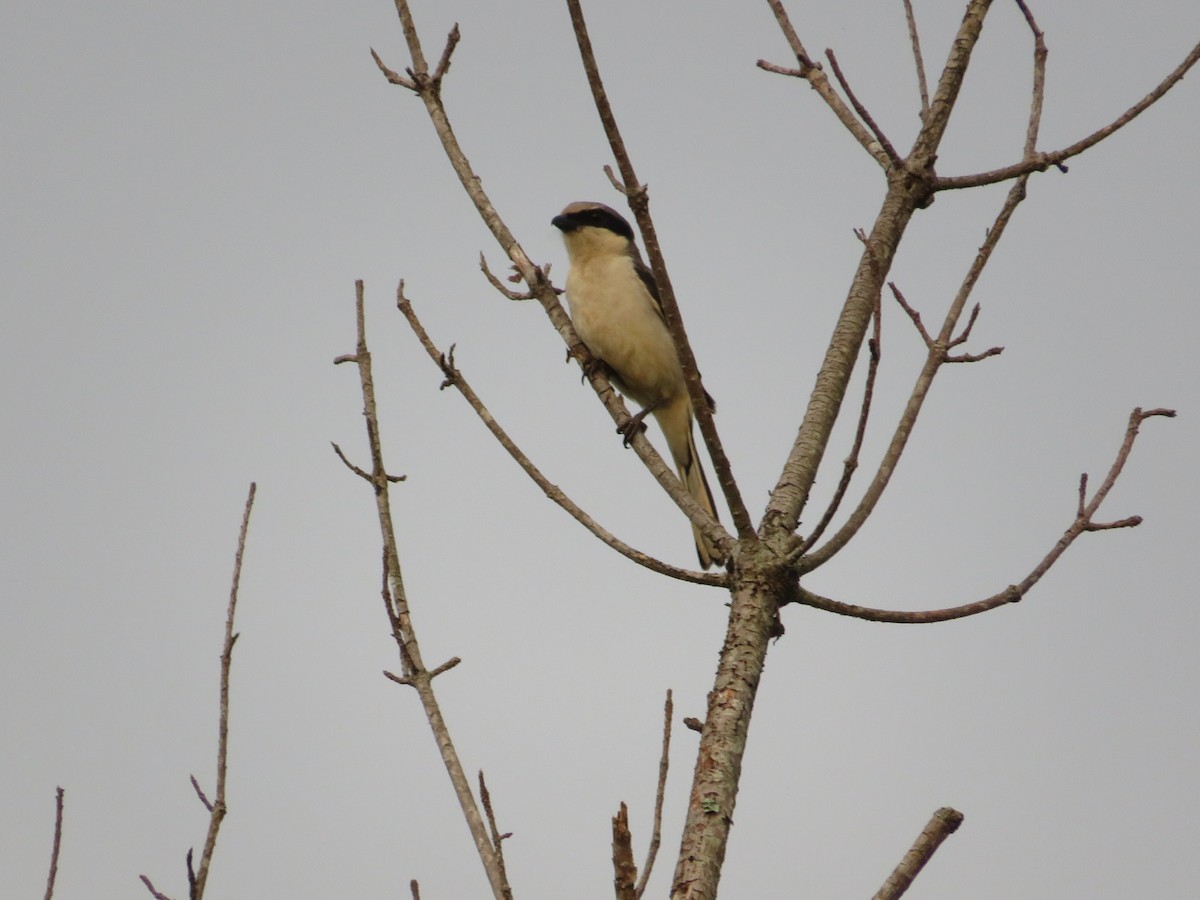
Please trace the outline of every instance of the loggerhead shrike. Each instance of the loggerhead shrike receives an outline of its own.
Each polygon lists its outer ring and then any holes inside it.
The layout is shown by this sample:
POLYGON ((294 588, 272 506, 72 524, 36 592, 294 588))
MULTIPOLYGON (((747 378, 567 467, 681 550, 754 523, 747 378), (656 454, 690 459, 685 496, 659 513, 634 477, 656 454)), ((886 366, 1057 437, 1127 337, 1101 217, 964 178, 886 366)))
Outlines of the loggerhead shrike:
MULTIPOLYGON (((611 381, 622 393, 644 407, 631 424, 635 429, 648 411, 653 414, 663 432, 682 483, 698 504, 716 518, 715 508, 693 437, 693 409, 676 350, 665 323, 653 274, 643 261, 636 246, 631 226, 618 212, 603 204, 577 201, 568 205, 551 223, 562 231, 570 263, 566 284, 566 294, 574 329, 591 353, 611 369, 611 381)), ((699 561, 705 569, 724 560, 723 555, 693 526, 699 561)))

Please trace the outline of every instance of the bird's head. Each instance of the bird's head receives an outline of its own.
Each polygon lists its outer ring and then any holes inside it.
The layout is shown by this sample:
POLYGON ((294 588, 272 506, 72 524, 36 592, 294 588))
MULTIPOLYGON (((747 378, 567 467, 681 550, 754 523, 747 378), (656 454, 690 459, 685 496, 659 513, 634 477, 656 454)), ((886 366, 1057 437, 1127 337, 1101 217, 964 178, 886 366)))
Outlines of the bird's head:
POLYGON ((565 245, 572 260, 581 259, 594 255, 613 254, 628 255, 633 245, 633 231, 627 220, 607 205, 593 202, 582 201, 569 204, 560 214, 552 219, 552 224, 562 231, 565 245))

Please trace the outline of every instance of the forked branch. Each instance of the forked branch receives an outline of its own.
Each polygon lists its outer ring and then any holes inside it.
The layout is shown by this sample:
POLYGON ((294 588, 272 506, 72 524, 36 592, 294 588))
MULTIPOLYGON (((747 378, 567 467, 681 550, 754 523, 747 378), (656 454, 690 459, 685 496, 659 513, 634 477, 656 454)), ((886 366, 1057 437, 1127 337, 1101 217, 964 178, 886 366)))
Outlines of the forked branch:
POLYGON ((1187 72, 1200 58, 1200 43, 1197 43, 1181 63, 1141 100, 1113 121, 1076 142, 1059 150, 1048 152, 1028 151, 1021 162, 985 172, 968 175, 939 177, 935 180, 934 189, 939 191, 975 187, 1007 180, 1035 172, 1042 172, 1054 165, 1066 172, 1065 161, 1086 151, 1128 124, 1155 103, 1182 79, 1187 72))
POLYGON ((1085 472, 1080 478, 1079 495, 1075 518, 1059 540, 1022 581, 1010 586, 983 600, 950 608, 920 611, 899 611, 866 607, 845 603, 818 595, 802 587, 798 589, 799 602, 826 611, 870 621, 909 624, 926 624, 976 615, 1022 599, 1041 579, 1082 533, 1138 526, 1142 521, 1141 516, 1132 516, 1108 522, 1097 522, 1095 517, 1101 505, 1120 475, 1131 452, 1142 422, 1151 417, 1175 417, 1175 410, 1159 408, 1144 411, 1137 407, 1130 414, 1123 441, 1111 466, 1099 489, 1089 498, 1087 494, 1088 477, 1085 472))
MULTIPOLYGON (((198 868, 193 866, 193 852, 190 848, 185 859, 189 886, 189 900, 202 900, 221 824, 227 813, 226 794, 227 757, 229 722, 230 676, 233 648, 239 636, 234 630, 241 574, 251 512, 256 494, 256 483, 251 483, 244 507, 235 556, 229 600, 227 606, 223 645, 220 661, 219 717, 215 791, 212 801, 206 796, 195 776, 191 776, 191 783, 200 801, 210 815, 205 843, 201 854, 198 868)), ((167 900, 144 873, 140 879, 155 900, 167 900)))
MULTIPOLYGON (((532 295, 541 304, 572 355, 579 361, 584 374, 619 428, 631 417, 619 396, 611 387, 602 367, 591 365, 590 353, 578 337, 558 299, 558 290, 551 284, 544 268, 534 265, 498 213, 465 155, 452 128, 440 94, 440 85, 429 76, 420 41, 407 0, 395 0, 413 64, 408 79, 394 80, 395 73, 372 51, 373 58, 389 81, 413 91, 421 98, 450 163, 485 224, 508 256, 532 295)), ((647 438, 638 434, 629 443, 668 494, 688 517, 715 545, 728 552, 732 540, 691 497, 668 468, 652 463, 657 456, 647 438)), ((446 47, 457 42, 457 36, 452 32, 446 47)))
MULTIPOLYGON (((1016 210, 1026 197, 1027 175, 1023 175, 1012 185, 998 214, 964 277, 935 338, 927 329, 920 316, 895 285, 891 285, 894 296, 913 322, 927 347, 927 357, 875 475, 856 508, 830 540, 804 557, 801 563, 802 571, 811 571, 828 561, 856 535, 875 508, 895 471, 937 374, 945 363, 977 361, 1000 353, 1002 348, 994 347, 977 354, 950 354, 948 349, 961 345, 969 338, 978 314, 978 307, 971 313, 966 327, 956 337, 955 332, 970 297, 1016 210)), ((1033 71, 1033 93, 1024 144, 1027 150, 1035 145, 1040 126, 1045 67, 1047 54, 1042 36, 1031 16, 1027 16, 1034 38, 1033 71)))
POLYGON ((813 62, 793 26, 781 0, 767 0, 782 33, 798 63, 798 68, 793 70, 772 64, 762 59, 757 60, 758 67, 774 73, 794 76, 806 80, 860 145, 886 172, 894 165, 893 161, 884 147, 837 94, 819 63, 813 62))
POLYGON ((404 585, 391 511, 389 490, 394 479, 388 475, 384 462, 375 394, 371 356, 366 337, 363 281, 356 281, 355 302, 357 340, 355 353, 337 357, 334 364, 353 362, 358 369, 371 463, 369 478, 373 488, 383 548, 382 596, 401 660, 402 676, 392 678, 415 689, 428 721, 496 900, 511 900, 497 841, 493 841, 465 774, 433 688, 433 678, 454 665, 451 661, 431 671, 424 664, 404 585))

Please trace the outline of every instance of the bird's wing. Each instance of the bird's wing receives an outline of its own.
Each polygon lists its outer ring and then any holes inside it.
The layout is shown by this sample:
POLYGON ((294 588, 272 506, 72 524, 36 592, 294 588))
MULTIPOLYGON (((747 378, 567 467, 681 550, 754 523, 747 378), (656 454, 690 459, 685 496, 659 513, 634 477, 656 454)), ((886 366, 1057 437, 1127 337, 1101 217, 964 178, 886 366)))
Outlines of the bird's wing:
MULTIPOLYGON (((646 288, 654 303, 654 309, 664 326, 667 325, 663 311, 656 281, 652 271, 644 262, 635 244, 630 243, 629 255, 632 260, 635 272, 646 288)), ((704 389, 704 394, 710 410, 715 413, 717 404, 708 391, 704 389)))
POLYGON ((666 325, 657 284, 652 271, 644 262, 636 246, 630 243, 629 255, 633 263, 635 272, 646 288, 654 303, 654 309, 660 319, 666 325))

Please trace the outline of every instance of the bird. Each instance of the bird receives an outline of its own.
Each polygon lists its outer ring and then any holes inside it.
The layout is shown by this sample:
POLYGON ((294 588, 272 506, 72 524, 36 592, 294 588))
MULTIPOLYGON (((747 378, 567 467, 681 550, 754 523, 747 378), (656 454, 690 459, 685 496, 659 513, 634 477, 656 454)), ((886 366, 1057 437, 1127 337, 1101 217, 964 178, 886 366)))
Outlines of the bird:
MULTIPOLYGON (((561 231, 570 263, 565 290, 574 330, 593 356, 607 366, 616 389, 643 408, 623 430, 630 437, 650 412, 662 430, 682 484, 699 505, 717 519, 713 497, 697 451, 693 430, 694 411, 676 349, 667 327, 653 273, 643 262, 628 221, 608 205, 587 201, 570 203, 550 223, 561 231)), ((692 524, 699 562, 704 569, 725 562, 723 553, 692 524)), ((715 403, 704 393, 710 408, 715 411, 715 403)))

